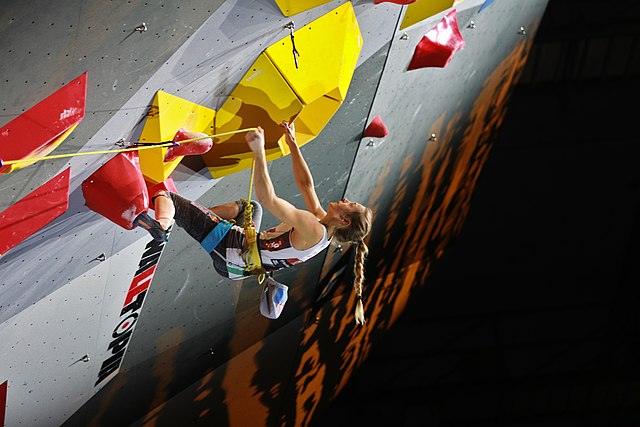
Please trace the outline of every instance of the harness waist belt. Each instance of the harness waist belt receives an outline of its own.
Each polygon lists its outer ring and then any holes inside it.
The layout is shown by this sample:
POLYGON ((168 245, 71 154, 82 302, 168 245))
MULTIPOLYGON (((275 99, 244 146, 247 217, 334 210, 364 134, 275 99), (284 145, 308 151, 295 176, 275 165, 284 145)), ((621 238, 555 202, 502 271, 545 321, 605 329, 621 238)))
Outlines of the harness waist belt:
POLYGON ((209 253, 213 251, 215 247, 219 244, 231 228, 234 225, 230 222, 222 219, 200 243, 203 248, 209 253))

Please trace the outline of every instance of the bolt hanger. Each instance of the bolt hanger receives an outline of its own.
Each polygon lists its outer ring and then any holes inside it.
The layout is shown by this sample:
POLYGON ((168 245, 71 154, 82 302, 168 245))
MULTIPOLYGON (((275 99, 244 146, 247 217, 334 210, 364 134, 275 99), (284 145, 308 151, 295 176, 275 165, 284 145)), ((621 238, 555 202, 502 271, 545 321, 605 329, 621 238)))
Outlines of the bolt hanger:
POLYGON ((147 27, 145 22, 143 22, 135 28, 134 31, 137 31, 141 33, 147 31, 147 27))

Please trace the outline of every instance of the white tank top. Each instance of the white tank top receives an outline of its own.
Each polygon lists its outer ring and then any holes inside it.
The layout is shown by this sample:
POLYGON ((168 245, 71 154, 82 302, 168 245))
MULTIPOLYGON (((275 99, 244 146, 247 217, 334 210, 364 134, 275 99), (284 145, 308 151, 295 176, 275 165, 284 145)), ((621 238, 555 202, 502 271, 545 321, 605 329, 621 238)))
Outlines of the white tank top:
POLYGON ((294 228, 286 223, 282 223, 277 226, 259 233, 259 247, 262 264, 267 271, 273 271, 293 266, 301 263, 311 258, 329 246, 331 240, 327 235, 327 230, 325 226, 321 224, 323 228, 323 235, 319 242, 307 249, 303 250, 296 249, 291 242, 291 234, 294 228))

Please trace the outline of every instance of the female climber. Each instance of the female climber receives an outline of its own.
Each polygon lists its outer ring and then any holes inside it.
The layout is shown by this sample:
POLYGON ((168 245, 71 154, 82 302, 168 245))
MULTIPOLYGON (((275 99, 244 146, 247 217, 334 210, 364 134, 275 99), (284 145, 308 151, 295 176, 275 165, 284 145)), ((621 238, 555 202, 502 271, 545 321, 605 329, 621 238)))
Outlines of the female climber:
MULTIPOLYGON (((255 191, 260 204, 252 201, 254 228, 259 231, 262 212, 260 203, 282 223, 259 234, 258 245, 262 266, 266 272, 278 270, 299 264, 316 255, 329 246, 331 242, 356 244, 354 289, 357 295, 356 322, 363 325, 362 285, 364 278, 364 262, 368 249, 363 240, 370 230, 372 219, 372 212, 369 208, 345 198, 328 204, 327 210, 323 209, 314 188, 313 178, 296 142, 294 124, 285 121, 281 125, 285 131, 285 140, 290 150, 294 177, 304 199, 306 210, 297 208, 287 201, 277 196, 268 172, 265 150, 264 132, 261 127, 246 134, 246 139, 253 154, 255 168, 254 177, 255 191)), ((240 201, 217 206, 208 209, 173 192, 161 190, 154 194, 155 220, 145 213, 138 216, 134 223, 148 230, 156 240, 166 241, 166 231, 174 221, 207 250, 212 258, 214 267, 218 273, 231 279, 242 279, 252 274, 248 272, 242 254, 245 243, 245 233, 241 226, 246 202, 240 201), (232 219, 237 223, 219 233, 214 230, 222 223, 232 219), (218 234, 214 247, 205 245, 211 234, 218 234)))

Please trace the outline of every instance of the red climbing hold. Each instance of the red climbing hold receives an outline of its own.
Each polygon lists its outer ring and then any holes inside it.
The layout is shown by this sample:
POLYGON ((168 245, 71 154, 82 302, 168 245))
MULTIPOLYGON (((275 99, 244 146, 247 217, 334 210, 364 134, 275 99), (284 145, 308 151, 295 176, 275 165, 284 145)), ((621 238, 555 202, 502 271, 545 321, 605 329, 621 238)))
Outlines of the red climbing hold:
POLYGON ((416 47, 413 57, 409 65, 408 70, 412 70, 427 67, 445 67, 450 61, 455 53, 464 46, 464 40, 459 30, 456 15, 456 10, 453 9, 434 27, 426 33, 416 47))
POLYGON ((374 4, 378 4, 387 2, 401 5, 405 5, 410 4, 415 2, 417 0, 374 0, 374 4))
POLYGON ((87 207, 126 229, 131 230, 135 228, 133 221, 139 214, 148 210, 149 202, 149 197, 146 183, 140 170, 139 161, 136 153, 120 153, 110 160, 86 179, 81 186, 87 207))
POLYGON ((380 115, 376 115, 373 120, 366 129, 364 133, 364 137, 375 137, 382 138, 387 136, 389 132, 387 127, 382 121, 380 115))
MULTIPOLYGON (((186 143, 175 146, 169 147, 165 155, 164 161, 169 162, 181 156, 190 155, 200 155, 209 151, 213 145, 213 140, 210 138, 200 140, 186 143)), ((191 132, 181 127, 173 138, 174 143, 190 139, 201 138, 207 136, 205 133, 197 132, 191 132)))

